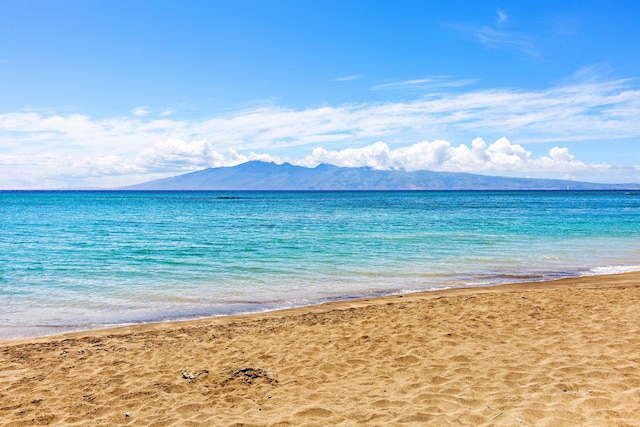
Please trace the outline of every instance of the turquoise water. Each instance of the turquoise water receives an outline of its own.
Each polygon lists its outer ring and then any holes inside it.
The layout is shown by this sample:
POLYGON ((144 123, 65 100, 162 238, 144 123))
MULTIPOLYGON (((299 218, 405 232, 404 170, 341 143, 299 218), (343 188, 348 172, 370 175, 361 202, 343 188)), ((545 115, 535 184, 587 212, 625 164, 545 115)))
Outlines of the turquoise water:
POLYGON ((542 280, 578 275, 640 270, 640 194, 620 192, 566 192, 0 192, 0 338, 26 337, 114 325, 260 311, 318 303, 329 300, 459 286, 473 286, 530 280, 542 280))

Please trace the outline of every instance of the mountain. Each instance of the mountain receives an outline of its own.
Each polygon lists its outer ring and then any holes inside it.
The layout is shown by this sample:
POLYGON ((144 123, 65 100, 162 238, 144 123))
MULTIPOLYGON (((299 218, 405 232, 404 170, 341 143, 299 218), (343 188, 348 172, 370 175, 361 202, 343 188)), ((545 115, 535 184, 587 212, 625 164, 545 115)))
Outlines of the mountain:
POLYGON ((344 168, 326 164, 322 164, 314 168, 296 166, 286 163, 280 165, 258 161, 251 161, 246 163, 231 167, 208 168, 204 170, 120 188, 126 190, 568 190, 640 190, 640 184, 600 184, 561 180, 515 178, 479 175, 475 174, 423 171, 376 170, 368 167, 344 168))

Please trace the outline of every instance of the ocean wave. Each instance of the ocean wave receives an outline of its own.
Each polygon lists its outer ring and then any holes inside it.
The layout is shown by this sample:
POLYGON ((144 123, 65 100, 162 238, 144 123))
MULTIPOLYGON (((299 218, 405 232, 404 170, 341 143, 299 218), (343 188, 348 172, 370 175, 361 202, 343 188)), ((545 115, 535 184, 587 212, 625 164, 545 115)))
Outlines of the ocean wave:
POLYGON ((598 275, 619 274, 640 271, 640 265, 619 265, 617 266, 604 266, 592 268, 585 272, 581 273, 581 276, 594 276, 598 275))

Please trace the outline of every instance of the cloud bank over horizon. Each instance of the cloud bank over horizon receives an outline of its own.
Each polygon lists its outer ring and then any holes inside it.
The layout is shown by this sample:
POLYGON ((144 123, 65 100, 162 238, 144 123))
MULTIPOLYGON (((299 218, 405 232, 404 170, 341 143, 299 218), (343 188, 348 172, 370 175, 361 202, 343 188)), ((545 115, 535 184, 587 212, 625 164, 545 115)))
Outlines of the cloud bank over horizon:
POLYGON ((118 186, 211 167, 229 166, 252 160, 287 162, 307 166, 328 163, 340 166, 368 166, 380 169, 455 171, 526 176, 533 175, 597 181, 640 182, 637 165, 620 166, 586 162, 576 158, 565 145, 591 141, 606 141, 640 137, 640 93, 628 79, 599 82, 590 80, 537 91, 502 89, 431 93, 409 101, 346 104, 295 109, 271 104, 200 119, 178 119, 164 109, 136 107, 126 116, 97 119, 81 114, 65 114, 29 111, 0 114, 0 188, 60 188, 81 182, 86 186, 118 186), (546 155, 535 156, 524 145, 538 143, 554 145, 546 155), (488 143, 481 137, 496 134, 494 142, 488 143))
POLYGON ((384 170, 404 170, 408 171, 425 170, 456 172, 515 172, 525 170, 533 173, 540 172, 569 172, 604 169, 610 169, 609 165, 597 164, 588 165, 581 161, 574 159, 567 148, 553 147, 546 156, 535 158, 530 151, 517 144, 513 144, 504 136, 491 144, 487 144, 481 137, 473 139, 470 145, 462 144, 455 146, 446 140, 425 141, 409 146, 392 149, 385 143, 379 142, 361 148, 330 151, 320 148, 314 149, 312 153, 296 164, 311 167, 324 163, 345 167, 359 167, 364 166, 384 170))
MULTIPOLYGON (((492 175, 523 176, 546 176, 574 179, 587 175, 597 177, 604 172, 640 172, 640 166, 629 168, 616 168, 607 164, 588 164, 576 159, 566 147, 553 147, 546 155, 537 157, 520 145, 511 143, 505 136, 490 144, 478 136, 469 144, 456 145, 444 140, 425 141, 392 149, 386 143, 379 141, 363 147, 332 150, 317 147, 309 154, 299 159, 283 158, 266 153, 250 152, 244 154, 232 149, 222 152, 217 151, 211 142, 204 140, 188 142, 178 139, 165 139, 131 157, 114 155, 76 161, 49 153, 33 157, 18 156, 12 157, 0 156, 0 162, 6 166, 19 166, 27 162, 45 165, 41 176, 34 175, 35 182, 46 182, 46 179, 56 178, 62 182, 70 181, 78 178, 95 179, 114 177, 127 177, 126 183, 131 182, 131 177, 148 177, 142 180, 148 180, 200 170, 212 167, 228 167, 255 160, 281 164, 287 162, 298 166, 315 167, 324 163, 342 167, 369 167, 380 170, 404 170, 408 171, 425 170, 476 173, 492 175)), ((117 183, 112 186, 124 185, 117 183)))

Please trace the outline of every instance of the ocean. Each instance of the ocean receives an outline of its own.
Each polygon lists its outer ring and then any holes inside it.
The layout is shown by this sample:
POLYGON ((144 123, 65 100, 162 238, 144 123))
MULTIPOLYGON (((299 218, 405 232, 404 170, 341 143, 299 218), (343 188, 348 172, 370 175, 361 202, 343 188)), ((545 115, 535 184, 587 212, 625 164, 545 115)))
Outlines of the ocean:
POLYGON ((640 270, 640 192, 616 192, 256 192, 0 191, 0 339, 38 336, 119 325, 257 312, 321 303, 326 301, 456 287, 478 286, 640 270))

